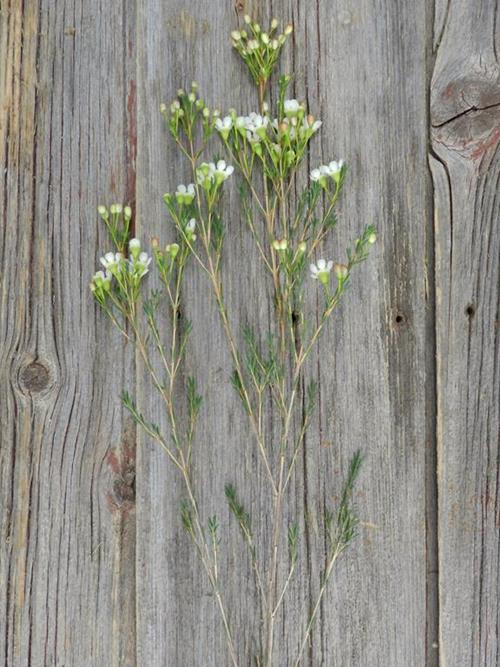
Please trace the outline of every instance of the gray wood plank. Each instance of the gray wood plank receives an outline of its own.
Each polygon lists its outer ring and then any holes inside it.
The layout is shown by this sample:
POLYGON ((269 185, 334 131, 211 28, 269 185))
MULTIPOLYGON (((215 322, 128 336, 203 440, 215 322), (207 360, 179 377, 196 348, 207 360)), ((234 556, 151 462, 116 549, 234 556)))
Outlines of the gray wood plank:
MULTIPOLYGON (((350 168, 340 207, 341 220, 336 236, 324 251, 337 260, 367 222, 373 222, 379 230, 379 240, 370 259, 354 274, 349 291, 325 333, 313 373, 320 380, 321 408, 314 434, 309 438, 304 469, 305 493, 310 513, 317 514, 324 500, 338 499, 342 476, 353 452, 360 448, 367 454, 357 496, 359 512, 365 523, 360 539, 343 558, 322 609, 308 656, 310 665, 431 665, 434 657, 426 631, 426 569, 429 556, 426 531, 425 449, 433 446, 433 425, 428 418, 427 377, 429 316, 426 285, 428 190, 427 176, 425 51, 427 38, 426 15, 421 2, 355 2, 348 6, 319 3, 317 10, 297 2, 294 14, 299 52, 305 60, 305 82, 298 81, 299 97, 306 96, 324 121, 321 143, 314 146, 313 165, 331 158, 345 158, 350 168)), ((318 566, 313 569, 313 591, 318 585, 318 566)), ((317 560, 317 549, 311 548, 309 562, 317 560)))
POLYGON ((499 571, 499 387, 499 262, 500 86, 498 14, 498 1, 471 3, 464 0, 448 4, 448 9, 437 11, 435 29, 435 63, 431 91, 432 161, 435 194, 437 375, 438 381, 438 437, 440 628, 441 665, 470 665, 486 667, 500 663, 499 571))
MULTIPOLYGON (((357 500, 365 523, 363 536, 340 567, 322 609, 306 664, 373 665, 432 664, 433 654, 426 642, 426 580, 425 449, 433 445, 424 377, 433 349, 425 349, 431 314, 426 309, 427 213, 429 209, 427 181, 427 124, 425 62, 427 31, 424 9, 413 3, 358 3, 350 10, 285 2, 272 4, 276 16, 295 21, 293 65, 297 76, 295 92, 324 120, 323 137, 314 144, 312 161, 344 156, 352 167, 342 205, 343 227, 330 250, 337 257, 369 220, 379 225, 381 242, 369 263, 360 270, 345 302, 323 340, 320 370, 312 363, 310 373, 321 380, 321 412, 306 448, 308 457, 297 470, 289 499, 296 507, 285 520, 307 515, 299 578, 286 603, 279 643, 279 665, 289 665, 297 649, 304 611, 318 585, 320 544, 314 531, 323 499, 337 496, 349 456, 360 446, 369 453, 357 500)), ((240 65, 231 52, 227 32, 237 24, 229 3, 213 2, 199 15, 180 1, 141 3, 138 18, 138 94, 138 226, 145 237, 156 234, 164 217, 160 195, 186 180, 188 171, 171 142, 156 111, 161 101, 170 102, 177 88, 196 78, 206 99, 223 109, 232 106, 247 112, 256 106, 240 65)), ((183 490, 161 452, 145 442, 138 456, 138 664, 187 666, 226 664, 226 653, 213 599, 180 526, 178 509, 183 490)), ((208 397, 203 410, 197 469, 198 488, 204 515, 218 513, 224 538, 222 570, 228 573, 225 590, 243 665, 249 664, 258 631, 251 577, 236 530, 228 519, 223 500, 223 483, 233 481, 261 526, 266 519, 269 500, 249 437, 246 419, 226 382, 230 369, 225 344, 204 278, 194 270, 186 287, 185 308, 194 328, 188 372, 194 368, 208 397)), ((259 265, 249 260, 252 246, 234 208, 230 207, 231 246, 225 257, 229 307, 237 324, 261 315, 264 335, 267 325, 259 265)), ((145 382, 139 397, 151 414, 156 410, 145 382)), ((169 239, 168 227, 161 230, 162 243, 169 239)), ((292 67, 290 52, 284 62, 292 67)))
POLYGON ((132 4, 69 0, 57 3, 50 1, 2 2, 0 22, 0 142, 2 159, 0 253, 2 268, 0 292, 0 422, 3 428, 0 455, 0 565, 1 617, 0 662, 4 665, 135 665, 134 582, 135 525, 133 496, 134 434, 123 424, 117 392, 131 358, 89 298, 88 284, 106 240, 94 210, 103 197, 123 198, 132 172, 125 138, 133 123, 131 104, 134 49, 134 9, 132 4))

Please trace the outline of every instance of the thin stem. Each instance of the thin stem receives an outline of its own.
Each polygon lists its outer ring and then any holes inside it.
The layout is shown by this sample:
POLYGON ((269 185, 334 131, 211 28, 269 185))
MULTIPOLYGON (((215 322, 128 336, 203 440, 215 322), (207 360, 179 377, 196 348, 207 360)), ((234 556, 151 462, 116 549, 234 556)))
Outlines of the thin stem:
POLYGON ((328 563, 323 582, 319 592, 317 600, 315 604, 308 623, 306 629, 299 651, 296 661, 294 663, 294 667, 298 667, 301 661, 303 653, 311 632, 318 611, 324 594, 326 590, 331 573, 332 573, 333 567, 340 553, 339 549, 335 549, 332 554, 328 563))

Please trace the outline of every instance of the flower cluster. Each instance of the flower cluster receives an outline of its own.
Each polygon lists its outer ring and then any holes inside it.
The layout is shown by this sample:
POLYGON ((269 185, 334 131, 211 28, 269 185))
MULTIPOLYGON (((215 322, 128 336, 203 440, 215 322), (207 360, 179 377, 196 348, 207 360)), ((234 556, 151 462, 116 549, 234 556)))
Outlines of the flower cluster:
POLYGON ((129 233, 130 222, 132 215, 132 211, 130 207, 119 204, 113 204, 108 208, 103 205, 98 206, 98 211, 99 215, 105 224, 112 240, 116 247, 124 251, 128 239, 129 233))
POLYGON ((169 108, 163 102, 160 106, 160 111, 164 117, 168 125, 170 132, 175 139, 178 140, 183 132, 187 137, 192 137, 194 124, 200 119, 205 140, 212 134, 215 121, 220 115, 218 110, 211 110, 198 95, 198 85, 196 81, 191 84, 191 89, 188 93, 183 89, 178 89, 176 99, 172 102, 169 108))
POLYGON ((287 99, 282 102, 278 117, 271 119, 268 113, 267 104, 263 105, 263 114, 252 112, 245 116, 238 116, 235 110, 230 110, 229 114, 215 121, 215 127, 224 142, 234 151, 238 152, 249 147, 251 151, 263 159, 270 157, 274 169, 281 175, 285 175, 289 167, 298 165, 304 154, 309 141, 322 125, 321 121, 306 113, 305 106, 294 99, 287 99))
POLYGON ((178 185, 175 195, 177 202, 181 205, 185 204, 187 205, 191 204, 195 196, 195 187, 193 183, 186 185, 182 184, 178 185))
POLYGON ((327 187, 327 178, 332 178, 338 186, 344 169, 344 163, 343 159, 338 161, 332 161, 327 165, 321 165, 320 167, 313 169, 310 173, 310 179, 315 182, 319 182, 322 187, 327 187))
POLYGON ((107 252, 99 259, 106 272, 99 270, 93 277, 90 288, 99 303, 104 304, 113 287, 116 287, 117 291, 123 295, 136 295, 143 277, 148 273, 151 259, 146 252, 142 251, 139 239, 133 238, 128 243, 128 258, 121 252, 107 252))
POLYGON ((214 188, 218 188, 225 180, 230 177, 234 170, 234 167, 226 164, 225 160, 219 160, 216 164, 212 162, 208 163, 204 162, 196 169, 196 175, 198 184, 208 191, 214 188))
POLYGON ((277 33, 278 21, 273 19, 267 32, 263 31, 258 23, 254 21, 246 14, 244 18, 247 29, 232 31, 231 36, 234 47, 247 65, 256 85, 262 85, 266 84, 279 57, 282 48, 293 29, 291 23, 287 25, 282 33, 277 33))

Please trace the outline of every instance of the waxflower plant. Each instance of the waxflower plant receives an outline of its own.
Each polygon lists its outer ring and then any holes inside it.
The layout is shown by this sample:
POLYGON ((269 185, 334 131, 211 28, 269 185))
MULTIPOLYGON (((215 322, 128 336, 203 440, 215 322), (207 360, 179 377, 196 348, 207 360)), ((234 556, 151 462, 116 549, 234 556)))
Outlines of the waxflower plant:
MULTIPOLYGON (((376 240, 375 228, 368 224, 341 259, 328 257, 331 233, 338 222, 335 209, 348 172, 343 160, 333 160, 313 168, 299 197, 292 196, 297 174, 321 125, 301 101, 288 96, 291 76, 279 76, 276 108, 272 110, 267 98, 268 87, 282 49, 293 28, 289 25, 280 33, 275 18, 267 31, 246 15, 244 29, 231 33, 233 47, 246 65, 258 92, 258 110, 242 114, 231 108, 225 115, 208 107, 194 82, 188 92, 181 88, 171 105, 160 105, 168 130, 190 166, 191 182, 180 184, 163 198, 172 226, 173 236, 165 246, 153 237, 148 255, 137 238, 130 238, 131 209, 118 205, 98 207, 113 246, 100 260, 102 267, 94 276, 90 287, 98 303, 126 338, 134 341, 166 412, 170 432, 166 433, 142 414, 128 393, 122 395, 124 405, 146 433, 163 448, 183 479, 186 498, 180 509, 182 524, 192 541, 211 586, 221 616, 231 665, 252 664, 268 667, 281 663, 276 627, 282 605, 297 570, 301 521, 284 526, 285 495, 314 412, 317 395, 316 382, 304 382, 304 368, 327 322, 348 287, 353 269, 367 258, 370 247, 376 240), (211 285, 233 365, 231 381, 249 419, 252 437, 271 491, 271 507, 262 507, 262 513, 271 517, 270 547, 264 548, 266 541, 232 483, 225 485, 225 498, 248 548, 261 614, 261 628, 255 628, 255 637, 263 637, 256 655, 241 655, 241 643, 231 630, 231 613, 222 592, 219 557, 223 545, 217 516, 204 517, 199 507, 192 478, 195 432, 201 401, 194 378, 181 374, 192 325, 180 324, 179 313, 186 265, 191 261, 198 265, 211 285), (240 196, 240 218, 249 230, 271 288, 274 317, 266 345, 259 344, 259 332, 248 326, 242 328, 243 347, 231 323, 224 296, 224 241, 228 224, 239 224, 233 210, 228 221, 222 194, 236 179, 240 196), (144 284, 151 269, 156 271, 162 288, 147 292, 144 284), (159 311, 166 304, 170 312, 168 331, 158 323, 159 311), (319 292, 319 307, 308 291, 316 285, 319 292), (216 140, 225 156, 209 154, 216 140), (270 412, 277 429, 269 428, 266 410, 270 412)), ((359 522, 351 500, 362 459, 359 452, 352 458, 338 506, 326 508, 323 518, 325 545, 321 585, 314 605, 306 610, 294 665, 300 665, 318 611, 337 559, 356 537, 359 522)))

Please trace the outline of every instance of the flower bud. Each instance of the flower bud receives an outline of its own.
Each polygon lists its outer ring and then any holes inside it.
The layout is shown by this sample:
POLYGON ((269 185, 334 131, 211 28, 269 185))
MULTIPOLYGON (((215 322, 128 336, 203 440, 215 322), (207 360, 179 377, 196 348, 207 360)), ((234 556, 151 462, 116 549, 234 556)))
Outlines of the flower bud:
POLYGON ((190 92, 188 96, 188 100, 192 103, 194 103, 196 100, 196 96, 194 92, 190 92))
POLYGON ((100 215, 102 219, 107 220, 109 216, 108 212, 106 207, 102 205, 99 205, 97 209, 99 214, 100 215))
POLYGON ((176 243, 171 243, 173 244, 168 244, 165 249, 165 250, 174 260, 177 255, 179 251, 179 245, 176 243))
POLYGON ((270 40, 269 41, 269 37, 267 33, 262 33, 261 36, 261 40, 264 45, 268 45, 270 40))
POLYGON ((129 254, 133 259, 137 259, 139 256, 141 252, 141 245, 140 240, 136 238, 132 238, 129 242, 129 254))
POLYGON ((276 239, 272 242, 272 246, 276 251, 281 252, 285 251, 287 249, 288 245, 287 239, 282 239, 280 240, 276 239))
POLYGON ((284 34, 285 36, 289 36, 293 31, 293 28, 292 24, 288 24, 285 28, 284 30, 284 34))
POLYGON ((242 36, 240 32, 236 30, 231 32, 231 36, 232 38, 235 42, 239 42, 241 40, 242 36))
POLYGON ((372 232, 368 237, 368 243, 372 245, 376 242, 377 238, 376 233, 372 232))
POLYGON ((132 211, 130 206, 125 206, 124 209, 124 216, 126 220, 130 220, 132 216, 132 211))
POLYGON ((303 241, 298 245, 297 252, 301 255, 305 253, 307 248, 307 245, 305 241, 303 241))
POLYGON ((159 247, 159 240, 157 237, 152 237, 154 238, 151 238, 151 246, 154 250, 155 249, 159 247))
POLYGON ((165 103, 161 103, 159 109, 160 109, 160 113, 166 113, 167 109, 166 105, 165 103))
POLYGON ((278 26, 278 20, 275 18, 273 18, 270 25, 271 29, 271 30, 275 30, 278 26))
POLYGON ((334 272, 336 276, 339 281, 343 281, 348 275, 348 267, 344 264, 335 264, 333 268, 334 268, 334 272))

